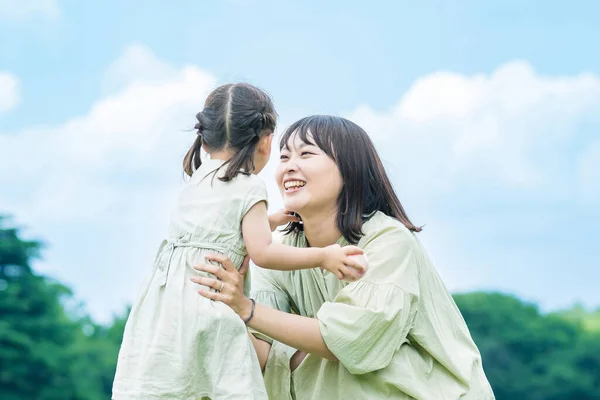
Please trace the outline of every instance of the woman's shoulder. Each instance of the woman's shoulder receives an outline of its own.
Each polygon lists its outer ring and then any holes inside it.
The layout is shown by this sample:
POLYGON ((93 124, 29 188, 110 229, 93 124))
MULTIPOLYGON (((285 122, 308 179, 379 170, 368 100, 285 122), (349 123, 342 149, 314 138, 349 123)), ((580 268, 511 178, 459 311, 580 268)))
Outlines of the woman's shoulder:
POLYGON ((419 270, 422 263, 423 251, 415 235, 398 220, 383 213, 378 212, 363 224, 363 236, 357 245, 364 250, 369 262, 369 268, 366 275, 361 281, 366 281, 372 284, 391 284, 401 288, 409 293, 418 293, 419 270))
POLYGON ((396 219, 385 214, 382 212, 378 211, 364 222, 362 227, 363 237, 360 242, 369 241, 375 238, 383 236, 395 240, 401 240, 411 242, 415 242, 414 233, 409 230, 406 226, 396 219))

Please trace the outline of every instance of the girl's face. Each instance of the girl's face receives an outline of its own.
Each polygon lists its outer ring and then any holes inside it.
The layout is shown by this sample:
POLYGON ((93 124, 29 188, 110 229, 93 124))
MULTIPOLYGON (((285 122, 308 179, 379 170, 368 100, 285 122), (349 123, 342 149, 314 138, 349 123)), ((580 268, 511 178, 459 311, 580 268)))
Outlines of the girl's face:
MULTIPOLYGON (((280 162, 275 174, 275 178, 280 190, 286 210, 293 211, 306 218, 311 214, 321 213, 325 210, 337 209, 337 201, 343 186, 342 178, 336 163, 315 144, 303 142, 295 133, 280 153, 280 162)), ((309 134, 309 139, 312 143, 312 135, 309 134)))

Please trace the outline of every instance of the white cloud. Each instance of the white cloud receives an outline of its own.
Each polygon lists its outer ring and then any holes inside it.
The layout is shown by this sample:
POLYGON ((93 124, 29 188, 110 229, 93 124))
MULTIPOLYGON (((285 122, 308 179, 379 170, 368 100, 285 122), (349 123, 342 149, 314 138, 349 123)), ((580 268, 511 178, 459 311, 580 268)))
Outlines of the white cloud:
POLYGON ((17 20, 21 20, 35 16, 42 16, 48 18, 56 18, 60 16, 60 9, 56 0, 0 0, 0 18, 4 18, 17 20))
MULTIPOLYGON (((31 197, 14 205, 19 209, 23 209, 32 217, 47 219, 58 219, 101 211, 114 204, 124 201, 132 190, 137 190, 137 182, 119 182, 118 176, 154 173, 161 174, 163 169, 176 174, 183 155, 194 139, 193 133, 184 131, 194 125, 194 115, 200 109, 207 94, 217 84, 213 76, 197 68, 189 66, 182 68, 160 81, 140 81, 133 78, 119 93, 104 98, 95 103, 87 113, 55 127, 27 129, 20 133, 0 136, 0 180, 16 182, 25 179, 37 182, 31 197), (34 162, 23 163, 23 157, 26 153, 34 162), (19 176, 15 176, 11 171, 19 171, 19 176)), ((150 70, 163 64, 154 58, 149 51, 139 53, 150 70)), ((136 52, 126 51, 125 59, 134 63, 132 56, 136 52)))
POLYGON ((128 47, 122 56, 110 66, 105 74, 102 85, 102 89, 105 93, 118 91, 135 82, 144 82, 148 83, 165 81, 176 75, 177 71, 169 64, 158 59, 148 47, 140 44, 135 44, 128 47))
POLYGON ((573 165, 569 165, 571 170, 557 171, 571 154, 563 147, 578 135, 578 122, 596 113, 600 106, 600 78, 592 73, 566 77, 546 77, 538 75, 526 62, 516 61, 505 64, 489 75, 465 76, 457 73, 437 72, 416 81, 391 110, 377 111, 362 105, 348 116, 365 127, 385 149, 383 153, 397 162, 399 168, 408 171, 403 178, 425 189, 429 188, 435 191, 456 187, 457 180, 483 180, 512 188, 546 187, 557 180, 574 179, 573 165))
MULTIPOLYGON (((95 315, 103 319, 132 299, 151 262, 155 246, 163 234, 168 213, 182 181, 181 160, 194 138, 194 133, 185 131, 193 126, 195 113, 202 107, 205 97, 217 84, 217 78, 193 65, 177 68, 157 59, 145 46, 133 45, 107 69, 102 85, 106 94, 84 114, 57 126, 28 128, 20 132, 0 135, 0 185, 15 189, 2 206, 52 241, 48 256, 54 263, 41 266, 59 278, 74 285, 95 315), (106 288, 111 288, 111 296, 105 296, 106 288)), ((575 194, 590 201, 598 198, 597 188, 600 153, 598 144, 586 146, 583 154, 565 151, 572 140, 585 141, 576 124, 582 117, 593 115, 600 105, 600 79, 588 73, 570 77, 541 77, 524 62, 513 62, 500 67, 490 75, 465 76, 452 73, 436 73, 419 79, 389 110, 377 111, 366 105, 351 112, 349 117, 364 127, 374 138, 404 199, 403 184, 410 189, 413 199, 461 199, 465 188, 495 187, 496 191, 540 189, 540 196, 548 196, 550 180, 578 185, 575 194)), ((455 229, 440 225, 425 232, 424 240, 436 248, 439 255, 459 266, 464 259, 456 241, 448 241, 455 229)), ((463 269, 441 272, 450 279, 451 288, 463 288, 481 281, 487 270, 474 271, 463 264, 463 269)), ((275 155, 262 175, 267 183, 272 207, 277 209, 281 203, 272 175, 277 163, 275 155)), ((284 115, 281 128, 301 115, 284 115)))
POLYGON ((597 231, 592 215, 599 215, 600 185, 600 143, 596 140, 600 125, 600 76, 589 74, 566 76, 540 76, 526 62, 516 61, 501 66, 490 74, 468 76, 455 73, 439 72, 418 79, 395 105, 386 110, 375 110, 365 104, 347 115, 362 126, 373 136, 409 214, 415 223, 432 223, 420 234, 450 290, 466 290, 478 287, 508 290, 528 298, 542 300, 545 307, 563 307, 573 300, 597 302, 597 296, 588 295, 590 286, 583 285, 576 278, 592 267, 585 243, 586 234, 574 233, 569 224, 577 225, 583 219, 588 230, 597 231), (548 295, 547 287, 560 283, 562 295, 548 295))
POLYGON ((121 90, 96 102, 85 115, 74 118, 58 126, 27 128, 20 132, 0 133, 0 186, 12 188, 10 196, 3 198, 2 211, 14 214, 21 223, 35 228, 41 237, 51 241, 45 257, 50 261, 39 265, 40 269, 74 286, 96 316, 107 319, 113 310, 119 310, 125 301, 130 301, 152 258, 155 245, 164 232, 167 216, 182 179, 182 158, 196 136, 189 130, 195 123, 194 116, 202 107, 207 94, 218 84, 212 75, 196 67, 168 68, 172 72, 161 79, 140 80, 134 70, 143 63, 150 71, 166 71, 165 64, 154 57, 151 52, 138 46, 125 52, 122 59, 113 64, 110 71, 118 79, 121 90), (90 259, 71 260, 73 253, 89 255, 90 259), (114 288, 109 300, 105 295, 106 288, 114 288), (122 285, 115 285, 115 279, 128 278, 122 285), (73 241, 77 243, 78 250, 74 250, 73 241), (101 272, 92 280, 95 271, 101 272), (128 70, 127 65, 137 66, 128 70))
MULTIPOLYGON (((581 199, 584 204, 589 205, 596 205, 596 208, 600 202, 600 141, 596 141, 587 147, 579 161, 578 175, 581 192, 581 199)), ((599 208, 596 212, 600 212, 599 208)))
POLYGON ((19 87, 19 81, 17 77, 10 73, 6 72, 0 71, 0 114, 8 111, 14 107, 18 104, 20 100, 19 87))

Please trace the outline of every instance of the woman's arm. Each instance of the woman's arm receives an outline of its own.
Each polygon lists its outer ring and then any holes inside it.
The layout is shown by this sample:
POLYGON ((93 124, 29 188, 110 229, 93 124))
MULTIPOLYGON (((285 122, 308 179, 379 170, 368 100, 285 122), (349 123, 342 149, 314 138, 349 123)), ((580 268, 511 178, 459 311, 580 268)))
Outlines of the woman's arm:
MULTIPOLYGON (((383 221, 371 232, 366 232, 362 242, 371 264, 369 270, 363 279, 347 286, 339 292, 334 301, 324 303, 314 319, 283 313, 258 305, 249 323, 255 329, 289 346, 332 360, 336 359, 353 374, 363 374, 379 370, 388 366, 400 346, 405 343, 418 309, 420 290, 420 248, 412 235, 403 227, 389 221, 383 221)), ((203 296, 224 302, 243 318, 250 317, 252 304, 240 290, 236 294, 226 282, 221 293, 202 291, 203 296)), ((225 282, 229 279, 227 271, 208 264, 197 269, 215 274, 225 282)), ((222 285, 218 280, 204 279, 200 283, 217 289, 222 285)), ((230 270, 234 268, 223 265, 230 270)))
MULTIPOLYGON (((327 347, 321 335, 318 319, 285 313, 260 304, 256 304, 253 317, 248 323, 248 326, 276 340, 299 350, 333 361, 337 361, 337 359, 327 347)), ((237 314, 245 320, 250 316, 252 304, 249 299, 245 299, 245 306, 237 314)), ((206 292, 212 294, 216 294, 213 292, 206 292)))
MULTIPOLYGON (((253 316, 248 323, 250 327, 276 340, 296 349, 331 360, 338 359, 330 352, 322 338, 319 326, 319 320, 282 312, 260 304, 256 304, 253 316)), ((243 275, 238 272, 226 256, 216 254, 207 256, 207 260, 219 262, 223 268, 210 264, 202 264, 193 268, 215 275, 218 279, 195 276, 190 279, 196 283, 222 291, 214 292, 202 289, 198 292, 205 297, 217 301, 221 301, 231 307, 242 319, 247 320, 251 313, 252 301, 244 296, 241 284, 243 275)), ((264 356, 263 351, 268 356, 263 345, 259 344, 257 355, 260 350, 259 359, 264 356)))

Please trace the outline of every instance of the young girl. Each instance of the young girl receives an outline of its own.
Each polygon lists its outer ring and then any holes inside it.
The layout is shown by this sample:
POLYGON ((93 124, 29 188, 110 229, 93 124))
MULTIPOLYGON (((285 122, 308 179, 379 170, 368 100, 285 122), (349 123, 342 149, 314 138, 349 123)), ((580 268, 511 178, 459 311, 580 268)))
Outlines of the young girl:
MULTIPOLYGON (((189 278, 199 273, 192 266, 204 261, 205 255, 216 252, 226 254, 239 269, 247 253, 257 265, 264 268, 288 270, 322 267, 343 279, 353 280, 354 271, 363 272, 363 267, 353 255, 362 254, 362 250, 353 246, 341 247, 337 245, 321 248, 296 248, 271 242, 271 231, 280 225, 297 219, 281 211, 267 218, 267 193, 264 183, 255 175, 263 169, 269 159, 276 116, 272 102, 266 93, 248 84, 230 84, 219 87, 208 96, 203 110, 197 114, 197 137, 184 160, 184 170, 191 178, 182 191, 170 225, 168 238, 160 246, 153 271, 134 303, 126 325, 113 386, 113 399, 189 399, 236 400, 267 399, 260 368, 244 322, 226 305, 197 296, 197 287, 189 278), (201 161, 201 148, 210 155, 210 159, 201 161)), ((288 191, 298 190, 303 181, 291 181, 284 184, 288 191)))

